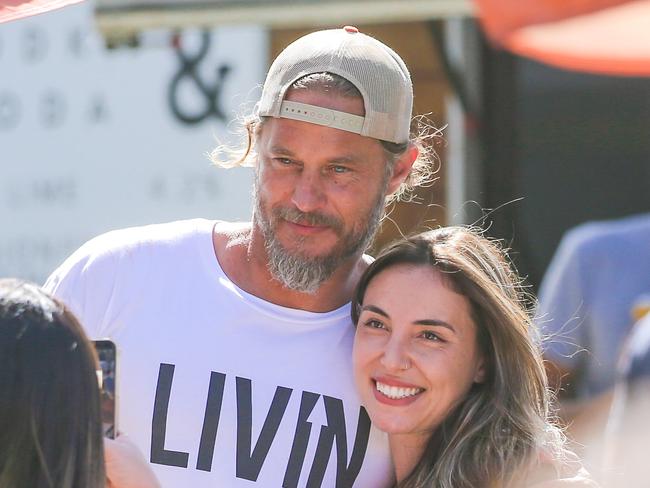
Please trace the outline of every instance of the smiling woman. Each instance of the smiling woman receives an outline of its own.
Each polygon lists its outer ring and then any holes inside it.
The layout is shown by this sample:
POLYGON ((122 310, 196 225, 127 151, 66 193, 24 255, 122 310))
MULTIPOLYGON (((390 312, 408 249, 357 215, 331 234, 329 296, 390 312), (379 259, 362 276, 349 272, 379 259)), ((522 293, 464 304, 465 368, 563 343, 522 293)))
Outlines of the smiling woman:
POLYGON ((399 487, 495 487, 562 486, 592 486, 574 454, 565 447, 562 430, 553 423, 547 382, 539 348, 534 339, 526 304, 530 302, 504 252, 497 243, 468 228, 450 227, 424 233, 393 245, 384 251, 366 271, 359 283, 352 312, 357 327, 354 348, 354 373, 359 393, 373 423, 388 434, 399 487))

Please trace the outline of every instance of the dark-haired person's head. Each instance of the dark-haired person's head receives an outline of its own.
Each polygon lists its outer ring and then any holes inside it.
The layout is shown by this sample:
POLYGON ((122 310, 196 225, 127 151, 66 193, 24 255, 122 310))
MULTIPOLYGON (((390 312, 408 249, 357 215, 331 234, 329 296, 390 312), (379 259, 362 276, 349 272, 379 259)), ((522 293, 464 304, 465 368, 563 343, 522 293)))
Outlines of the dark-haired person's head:
POLYGON ((93 488, 105 486, 105 479, 98 382, 96 374, 97 360, 94 350, 74 316, 59 302, 48 295, 34 284, 14 279, 0 279, 0 488, 93 488))

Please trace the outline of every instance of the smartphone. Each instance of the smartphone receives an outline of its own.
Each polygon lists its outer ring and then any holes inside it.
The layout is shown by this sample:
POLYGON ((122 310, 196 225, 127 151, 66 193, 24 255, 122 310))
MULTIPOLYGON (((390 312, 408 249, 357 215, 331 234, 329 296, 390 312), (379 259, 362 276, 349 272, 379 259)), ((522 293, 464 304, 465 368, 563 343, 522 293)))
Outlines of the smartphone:
POLYGON ((97 354, 100 368, 97 372, 100 387, 102 424, 104 436, 114 439, 117 432, 117 390, 116 386, 117 372, 117 348, 113 341, 106 339, 93 341, 97 354))

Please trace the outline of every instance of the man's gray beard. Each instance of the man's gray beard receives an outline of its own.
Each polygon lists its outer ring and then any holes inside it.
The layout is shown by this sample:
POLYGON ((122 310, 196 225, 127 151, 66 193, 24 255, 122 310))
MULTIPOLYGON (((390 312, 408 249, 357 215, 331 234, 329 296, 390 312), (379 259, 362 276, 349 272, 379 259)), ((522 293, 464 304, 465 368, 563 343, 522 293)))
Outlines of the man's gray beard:
MULTIPOLYGON (((292 253, 284 247, 276 236, 273 224, 265 219, 261 210, 261 204, 256 188, 254 194, 255 207, 254 220, 261 230, 264 238, 268 261, 267 265, 272 277, 289 289, 313 295, 326 280, 330 278, 337 269, 345 260, 358 253, 366 250, 372 242, 379 227, 385 208, 385 190, 381 192, 370 213, 365 219, 358 219, 357 222, 368 222, 360 231, 341 236, 337 233, 342 239, 331 253, 325 256, 311 257, 302 255, 299 251, 292 253)), ((342 226, 339 222, 321 214, 313 213, 304 213, 294 208, 279 208, 272 211, 271 222, 279 218, 293 222, 298 221, 308 222, 313 225, 328 225, 336 230, 340 230, 342 226)))

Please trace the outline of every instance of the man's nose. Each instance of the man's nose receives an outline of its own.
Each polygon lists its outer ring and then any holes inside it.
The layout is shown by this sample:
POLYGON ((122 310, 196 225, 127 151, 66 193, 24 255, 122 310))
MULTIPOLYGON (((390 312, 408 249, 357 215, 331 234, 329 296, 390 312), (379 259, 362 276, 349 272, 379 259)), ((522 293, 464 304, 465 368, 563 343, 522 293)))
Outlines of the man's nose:
POLYGON ((323 204, 325 200, 325 195, 323 186, 324 184, 320 175, 315 172, 303 170, 295 181, 295 186, 293 190, 292 201, 296 208, 303 212, 310 212, 319 209, 323 204))

